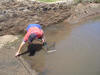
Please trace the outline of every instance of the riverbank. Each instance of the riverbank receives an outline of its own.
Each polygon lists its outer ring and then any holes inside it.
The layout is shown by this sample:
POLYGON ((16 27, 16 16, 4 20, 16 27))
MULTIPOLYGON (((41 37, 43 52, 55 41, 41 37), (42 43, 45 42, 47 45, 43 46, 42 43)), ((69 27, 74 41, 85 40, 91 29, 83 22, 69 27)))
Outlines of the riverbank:
POLYGON ((87 3, 81 4, 81 3, 74 7, 74 10, 72 10, 73 13, 72 14, 67 20, 70 24, 74 24, 82 21, 86 19, 88 19, 98 15, 100 15, 100 4, 94 3, 87 3))
POLYGON ((11 35, 3 35, 5 36, 1 36, 0 39, 0 75, 21 75, 19 74, 24 75, 37 75, 37 71, 36 73, 35 71, 31 69, 30 65, 21 57, 15 57, 15 54, 17 50, 19 41, 18 41, 20 37, 21 36, 15 35, 17 36, 11 35))
POLYGON ((75 24, 74 20, 78 21, 82 18, 90 16, 96 14, 94 13, 99 14, 100 12, 100 4, 98 3, 80 3, 76 5, 72 4, 74 5, 68 5, 65 3, 52 3, 52 4, 37 2, 24 2, 26 3, 20 2, 13 2, 9 3, 4 3, 0 5, 0 11, 1 9, 0 14, 0 35, 11 34, 18 34, 22 33, 22 35, 25 31, 25 27, 26 28, 28 24, 33 23, 35 23, 37 21, 44 27, 45 27, 59 23, 64 21, 65 20, 69 20, 67 21, 71 22, 73 21, 75 24), (10 5, 12 6, 9 6, 10 5))
MULTIPOLYGON (((13 34, 23 34, 28 24, 33 23, 36 21, 40 21, 38 22, 44 27, 51 26, 49 25, 54 25, 58 23, 63 22, 63 21, 68 24, 75 24, 81 21, 88 19, 90 17, 96 16, 100 14, 100 4, 98 3, 81 3, 77 5, 75 5, 69 6, 65 4, 67 3, 61 4, 48 4, 35 2, 33 3, 19 3, 13 2, 15 3, 8 3, 10 4, 5 3, 0 5, 0 10, 1 8, 0 15, 0 35, 13 34), (12 6, 9 6, 10 5, 12 6)), ((8 75, 14 74, 13 75, 18 72, 18 74, 24 72, 20 75, 28 75, 25 69, 20 65, 15 63, 19 62, 14 58, 14 57, 16 50, 18 47, 19 43, 20 45, 21 39, 17 42, 11 45, 6 42, 6 44, 1 38, 0 41, 3 41, 4 43, 2 45, 0 44, 2 47, 0 48, 1 62, 0 60, 1 65, 4 65, 3 67, 1 66, 1 70, 0 74, 8 75), (14 67, 8 70, 7 68, 11 68, 9 67, 14 67), (18 65, 21 67, 16 67, 18 65), (5 61, 6 63, 2 62, 5 61), (13 72, 10 71, 14 70, 13 71, 13 72), (9 59, 10 61, 7 60, 9 59), (5 53, 4 51, 5 49, 5 53), (22 72, 20 72, 21 70, 22 72), (18 69, 19 68, 21 69, 18 69)), ((14 37, 14 35, 12 38, 13 41, 14 37)), ((5 40, 8 38, 3 39, 5 40)), ((32 58, 31 56, 30 60, 32 58)), ((35 65, 38 66, 40 65, 35 65)))
MULTIPOLYGON (((34 56, 28 56, 30 55, 26 53, 24 56, 24 60, 23 58, 23 54, 20 58, 19 56, 19 59, 16 59, 14 56, 17 50, 19 45, 20 45, 22 38, 21 36, 21 38, 17 36, 7 35, 0 37, 0 47, 1 45, 0 50, 1 59, 0 57, 1 60, 0 61, 1 66, 0 67, 1 68, 0 73, 2 75, 9 75, 13 74, 14 75, 14 74, 19 75, 19 74, 24 75, 29 75, 34 74, 32 75, 37 75, 37 72, 42 71, 41 67, 43 68, 44 66, 45 61, 44 63, 44 61, 45 57, 40 57, 43 56, 44 56, 44 52, 40 53, 42 51, 38 52, 38 54, 34 56), (36 72, 32 69, 36 68, 34 69, 38 71, 36 72), (34 61, 34 66, 33 64, 33 59, 34 61), (21 62, 19 61, 20 59, 21 61, 21 62), (30 61, 25 61, 28 60, 30 61), (28 62, 31 61, 32 61, 32 62, 28 62), (38 62, 37 64, 35 63, 38 62), (43 65, 38 65, 41 64, 43 65), (8 36, 8 40, 7 38, 8 36), (1 43, 2 41, 2 45, 1 43), (40 59, 41 58, 43 59, 40 59), (8 68, 10 69, 7 69, 8 68)), ((100 16, 100 15, 96 15, 91 17, 90 18, 94 18, 95 17, 100 16)), ((27 48, 23 49, 24 51, 22 53, 27 51, 27 48)), ((89 17, 88 19, 89 20, 89 17)), ((86 19, 85 20, 86 22, 86 19)))

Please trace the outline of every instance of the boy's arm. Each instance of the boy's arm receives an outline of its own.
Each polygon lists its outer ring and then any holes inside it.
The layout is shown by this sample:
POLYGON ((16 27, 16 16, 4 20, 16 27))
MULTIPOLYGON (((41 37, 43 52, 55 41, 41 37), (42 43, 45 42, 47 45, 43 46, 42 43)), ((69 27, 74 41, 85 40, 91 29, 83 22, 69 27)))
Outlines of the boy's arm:
POLYGON ((18 56, 20 53, 21 49, 25 43, 24 40, 20 45, 18 49, 18 51, 17 51, 15 56, 18 56))
POLYGON ((42 40, 43 47, 44 46, 47 44, 45 38, 44 34, 41 40, 42 40))

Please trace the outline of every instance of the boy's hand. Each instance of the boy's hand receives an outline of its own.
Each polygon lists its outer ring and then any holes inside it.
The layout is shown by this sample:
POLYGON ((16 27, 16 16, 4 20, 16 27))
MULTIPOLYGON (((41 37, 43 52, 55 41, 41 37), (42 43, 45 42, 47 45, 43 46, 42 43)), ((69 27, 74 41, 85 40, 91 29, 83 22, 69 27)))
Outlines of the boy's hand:
POLYGON ((16 57, 21 53, 18 52, 17 51, 15 55, 16 57))
POLYGON ((46 46, 48 44, 45 42, 43 42, 43 46, 46 46))

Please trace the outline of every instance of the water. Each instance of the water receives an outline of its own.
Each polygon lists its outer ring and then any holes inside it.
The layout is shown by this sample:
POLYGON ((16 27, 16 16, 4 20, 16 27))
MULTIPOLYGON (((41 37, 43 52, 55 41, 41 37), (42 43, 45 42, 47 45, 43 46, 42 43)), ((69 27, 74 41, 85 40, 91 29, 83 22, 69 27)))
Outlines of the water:
POLYGON ((85 23, 83 23, 79 25, 74 25, 70 26, 67 28, 67 26, 64 26, 66 27, 60 29, 58 32, 58 35, 57 33, 54 35, 52 35, 50 36, 57 39, 52 39, 58 42, 56 44, 56 50, 58 50, 54 53, 47 55, 46 60, 46 67, 45 71, 40 75, 100 75, 100 57, 99 59, 100 55, 100 19, 95 19, 97 20, 90 20, 85 23), (69 31, 68 29, 69 28, 69 31))
POLYGON ((31 56, 24 56, 24 57, 32 67, 34 69, 39 72, 40 72, 40 75, 100 75, 100 42, 100 18, 94 18, 96 19, 89 20, 84 23, 82 23, 74 25, 70 25, 65 23, 57 24, 58 25, 48 27, 45 31, 47 32, 45 34, 47 38, 48 43, 49 42, 56 42, 56 49, 57 51, 53 53, 47 54, 42 50, 37 52, 34 56, 30 57, 31 56))

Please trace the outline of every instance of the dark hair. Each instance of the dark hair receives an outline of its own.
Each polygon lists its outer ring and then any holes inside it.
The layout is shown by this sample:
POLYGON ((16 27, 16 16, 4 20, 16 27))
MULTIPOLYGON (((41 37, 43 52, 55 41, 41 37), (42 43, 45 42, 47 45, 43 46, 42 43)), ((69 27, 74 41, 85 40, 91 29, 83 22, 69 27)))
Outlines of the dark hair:
POLYGON ((29 36, 28 41, 28 42, 32 42, 36 37, 37 36, 33 33, 29 36))

